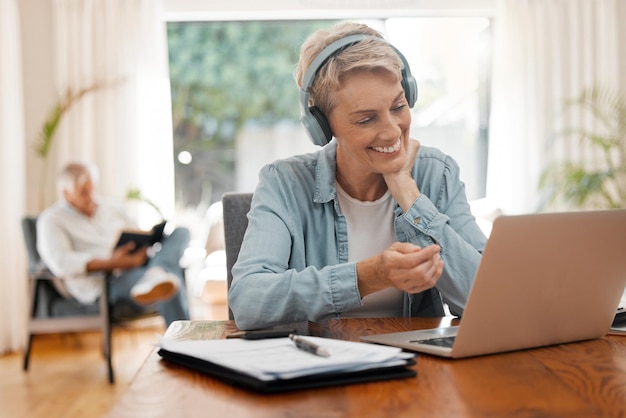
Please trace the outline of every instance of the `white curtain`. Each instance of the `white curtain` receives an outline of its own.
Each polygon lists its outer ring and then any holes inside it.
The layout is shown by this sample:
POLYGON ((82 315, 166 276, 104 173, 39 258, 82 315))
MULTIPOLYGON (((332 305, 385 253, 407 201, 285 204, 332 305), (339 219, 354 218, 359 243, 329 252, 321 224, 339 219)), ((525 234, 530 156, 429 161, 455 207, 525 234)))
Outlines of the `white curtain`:
MULTIPOLYGON (((123 197, 130 188, 139 188, 142 194, 157 204, 167 217, 171 217, 174 207, 174 177, 170 96, 165 25, 161 18, 161 2, 154 0, 53 0, 53 26, 56 64, 55 68, 56 86, 61 97, 69 89, 75 92, 96 84, 105 84, 104 88, 90 92, 74 105, 62 121, 58 134, 54 141, 49 172, 54 173, 70 159, 86 159, 97 163, 100 173, 100 190, 103 195, 123 197)), ((139 217, 144 226, 152 225, 158 214, 145 204, 139 217)), ((47 188, 53 193, 47 197, 48 204, 55 200, 53 175, 47 188)))
POLYGON ((506 213, 523 213, 537 211, 541 199, 538 184, 541 172, 551 161, 578 160, 585 152, 577 142, 560 142, 554 146, 548 146, 550 135, 579 121, 582 115, 575 113, 563 113, 564 100, 578 96, 583 89, 597 83, 608 87, 621 88, 619 52, 620 50, 619 23, 626 20, 616 0, 497 0, 494 36, 494 58, 492 96, 492 109, 487 192, 488 197, 506 213))
POLYGON ((3 243, 0 258, 0 355, 21 348, 25 338, 25 324, 27 300, 26 259, 20 225, 20 219, 24 212, 25 201, 24 188, 25 156, 22 105, 22 92, 20 34, 17 0, 0 0, 0 155, 2 159, 0 166, 0 226, 3 233, 3 243))

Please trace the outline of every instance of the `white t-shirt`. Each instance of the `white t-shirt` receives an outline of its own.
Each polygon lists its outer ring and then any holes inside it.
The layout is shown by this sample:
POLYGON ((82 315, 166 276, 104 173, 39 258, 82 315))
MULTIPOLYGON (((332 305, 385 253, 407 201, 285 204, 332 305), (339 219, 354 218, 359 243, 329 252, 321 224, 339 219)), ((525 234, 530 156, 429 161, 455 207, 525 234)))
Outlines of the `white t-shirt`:
MULTIPOLYGON (((347 220, 348 234, 349 261, 359 261, 380 253, 396 241, 394 226, 394 209, 395 203, 391 194, 388 190, 382 197, 375 201, 360 201, 348 195, 337 182, 338 201, 341 209, 347 220)), ((395 288, 388 288, 365 296, 362 300, 363 306, 343 313, 341 317, 401 317, 403 313, 403 292, 395 288)))

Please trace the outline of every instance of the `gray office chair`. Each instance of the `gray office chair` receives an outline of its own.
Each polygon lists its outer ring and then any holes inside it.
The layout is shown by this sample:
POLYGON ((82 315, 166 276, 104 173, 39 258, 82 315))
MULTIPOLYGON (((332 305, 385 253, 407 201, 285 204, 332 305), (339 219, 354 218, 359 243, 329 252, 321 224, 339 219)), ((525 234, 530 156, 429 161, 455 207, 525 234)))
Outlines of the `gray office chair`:
MULTIPOLYGON (((232 274, 231 270, 237 259, 245 232, 248 225, 247 213, 249 212, 253 193, 227 193, 222 196, 223 219, 224 233, 224 240, 226 256, 227 278, 227 289, 229 289, 232 281, 232 274)), ((228 313, 230 320, 235 319, 229 306, 228 313)))
POLYGON ((82 304, 70 296, 64 288, 63 279, 53 275, 43 263, 37 250, 36 243, 37 238, 36 229, 37 218, 33 216, 27 216, 22 219, 22 229, 28 257, 28 276, 30 280, 31 295, 29 315, 27 323, 27 341, 24 355, 23 370, 28 370, 31 351, 34 336, 39 334, 70 333, 96 330, 102 334, 102 350, 107 365, 109 383, 114 383, 114 372, 112 364, 111 331, 113 326, 152 316, 159 315, 157 311, 126 318, 109 301, 109 285, 110 275, 101 281, 102 290, 100 299, 93 304, 82 304))

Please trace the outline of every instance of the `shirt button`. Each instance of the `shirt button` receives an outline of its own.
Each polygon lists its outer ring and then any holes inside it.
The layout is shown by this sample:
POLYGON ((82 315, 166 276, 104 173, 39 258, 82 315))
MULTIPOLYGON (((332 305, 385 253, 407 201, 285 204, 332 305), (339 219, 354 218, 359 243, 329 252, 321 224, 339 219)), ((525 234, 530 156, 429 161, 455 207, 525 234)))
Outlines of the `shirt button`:
POLYGON ((421 217, 415 217, 413 220, 414 223, 416 224, 420 224, 421 220, 421 217))

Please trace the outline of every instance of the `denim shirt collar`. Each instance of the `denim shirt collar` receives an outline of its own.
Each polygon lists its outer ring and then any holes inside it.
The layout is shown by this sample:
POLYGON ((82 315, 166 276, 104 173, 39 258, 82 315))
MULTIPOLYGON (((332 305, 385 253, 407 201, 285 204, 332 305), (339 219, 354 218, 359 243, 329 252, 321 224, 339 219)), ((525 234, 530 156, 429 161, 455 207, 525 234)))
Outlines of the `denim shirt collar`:
MULTIPOLYGON (((336 163, 337 143, 334 138, 329 143, 318 151, 316 157, 317 161, 315 173, 315 190, 314 203, 326 203, 336 199, 336 163)), ((396 201, 395 208, 395 217, 402 216, 402 210, 396 201)), ((413 174, 416 175, 416 167, 413 167, 413 174)))
POLYGON ((336 199, 336 158, 337 144, 335 139, 333 139, 317 153, 317 161, 315 173, 315 188, 314 203, 326 203, 332 200, 336 199))

